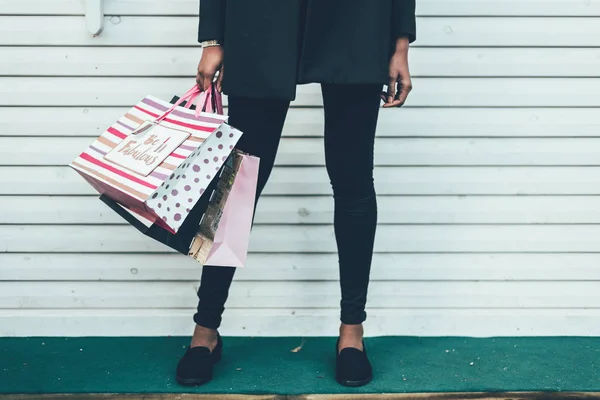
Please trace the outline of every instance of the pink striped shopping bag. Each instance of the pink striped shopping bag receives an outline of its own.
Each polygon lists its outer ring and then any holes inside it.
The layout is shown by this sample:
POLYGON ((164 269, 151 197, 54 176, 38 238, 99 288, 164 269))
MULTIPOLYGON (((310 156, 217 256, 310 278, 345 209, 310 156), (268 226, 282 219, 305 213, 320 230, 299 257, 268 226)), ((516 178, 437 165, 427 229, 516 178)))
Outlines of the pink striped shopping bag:
POLYGON ((255 200, 258 165, 258 158, 240 152, 234 147, 243 133, 226 123, 220 94, 213 89, 202 95, 195 85, 174 104, 169 103, 148 95, 111 126, 74 160, 69 164, 99 192, 103 201, 144 234, 204 264, 228 266, 244 266, 246 257, 255 200), (197 97, 199 102, 196 111, 188 109, 197 97))
MULTIPOLYGON (((174 105, 152 96, 147 96, 112 125, 73 161, 69 164, 98 191, 137 213, 147 220, 175 233, 184 221, 186 215, 204 192, 234 148, 243 133, 225 123, 228 117, 215 113, 200 112, 200 106, 195 112, 179 105, 186 100, 188 105, 200 94, 195 86, 174 105)), ((207 103, 213 93, 208 92, 201 95, 199 101, 207 103)))

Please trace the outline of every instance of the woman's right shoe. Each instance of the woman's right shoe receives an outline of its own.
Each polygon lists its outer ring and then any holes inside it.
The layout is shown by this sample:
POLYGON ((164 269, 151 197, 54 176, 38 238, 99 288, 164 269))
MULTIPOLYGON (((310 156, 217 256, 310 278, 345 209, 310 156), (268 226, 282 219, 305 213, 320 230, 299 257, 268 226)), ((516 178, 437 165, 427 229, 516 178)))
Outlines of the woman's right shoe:
POLYGON ((373 376, 372 367, 367 355, 367 350, 363 341, 363 351, 356 348, 347 347, 339 351, 339 337, 336 346, 336 381, 345 386, 356 387, 365 385, 371 381, 373 376))
POLYGON ((185 354, 178 363, 176 375, 176 379, 179 384, 187 386, 198 386, 206 383, 212 380, 213 376, 213 367, 221 360, 223 344, 221 336, 217 333, 217 344, 212 353, 208 347, 188 347, 185 354))

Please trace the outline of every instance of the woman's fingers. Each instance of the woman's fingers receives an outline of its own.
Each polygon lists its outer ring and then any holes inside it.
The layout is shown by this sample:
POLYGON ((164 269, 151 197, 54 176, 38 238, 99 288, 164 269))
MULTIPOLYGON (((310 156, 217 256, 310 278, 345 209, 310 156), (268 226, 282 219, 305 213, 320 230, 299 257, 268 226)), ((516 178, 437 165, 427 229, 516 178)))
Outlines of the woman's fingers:
POLYGON ((398 102, 398 106, 402 106, 405 102, 408 96, 408 95, 412 89, 412 83, 410 79, 402 79, 399 86, 399 90, 400 90, 397 102, 398 102))
POLYGON ((390 104, 394 101, 396 89, 397 80, 397 76, 390 76, 388 83, 388 87, 386 103, 390 104))
POLYGON ((383 106, 385 108, 396 107, 397 105, 398 100, 396 100, 397 96, 396 90, 397 82, 397 78, 394 78, 390 77, 390 81, 388 83, 388 90, 386 94, 386 98, 384 99, 385 103, 383 106))
POLYGON ((218 92, 221 93, 222 93, 222 85, 224 70, 224 66, 222 66, 219 72, 216 82, 216 87, 218 92))
POLYGON ((214 74, 204 74, 203 85, 203 91, 207 91, 210 87, 212 83, 214 78, 214 74))
POLYGON ((384 108, 401 107, 405 103, 409 93, 412 89, 412 83, 410 78, 406 78, 402 77, 399 82, 397 91, 394 95, 390 96, 390 92, 388 88, 387 100, 383 106, 384 108))
POLYGON ((200 90, 201 91, 205 91, 209 89, 214 79, 215 73, 206 72, 202 71, 199 71, 196 77, 196 81, 200 90))
POLYGON ((202 72, 198 71, 196 77, 196 82, 198 86, 198 88, 202 91, 203 89, 203 85, 204 77, 202 72))

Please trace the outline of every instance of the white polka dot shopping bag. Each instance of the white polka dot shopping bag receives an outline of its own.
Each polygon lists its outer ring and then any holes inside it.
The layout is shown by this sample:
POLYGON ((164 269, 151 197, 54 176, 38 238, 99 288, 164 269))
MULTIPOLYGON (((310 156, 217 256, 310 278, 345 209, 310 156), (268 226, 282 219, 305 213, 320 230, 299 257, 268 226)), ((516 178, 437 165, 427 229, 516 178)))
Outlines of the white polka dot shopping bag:
POLYGON ((206 265, 234 267, 244 267, 254 211, 259 161, 257 157, 241 153, 235 146, 243 133, 228 124, 223 112, 221 95, 213 88, 203 93, 195 86, 173 104, 148 95, 111 126, 74 160, 69 164, 100 193, 102 201, 144 234, 206 265), (198 98, 196 110, 191 110, 191 104, 198 98))

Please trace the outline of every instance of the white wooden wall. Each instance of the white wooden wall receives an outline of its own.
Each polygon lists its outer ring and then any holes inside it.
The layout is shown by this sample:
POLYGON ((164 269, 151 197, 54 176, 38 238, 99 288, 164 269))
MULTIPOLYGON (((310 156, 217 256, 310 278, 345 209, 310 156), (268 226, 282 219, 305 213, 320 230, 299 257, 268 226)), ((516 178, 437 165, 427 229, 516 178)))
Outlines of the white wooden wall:
MULTIPOLYGON (((415 87, 405 108, 381 112, 376 154, 380 218, 369 300, 367 334, 434 335, 600 335, 600 49, 600 0, 418 0, 418 41, 409 52, 415 87)), ((197 0, 105 0, 105 31, 93 38, 85 29, 82 0, 0 0, 0 335, 190 335, 200 268, 187 258, 172 254, 126 225, 96 198, 93 189, 65 165, 108 125, 147 93, 167 99, 189 88, 200 53, 196 42, 197 0)), ((329 184, 323 166, 321 100, 318 86, 303 86, 288 119, 278 164, 260 206, 247 269, 238 272, 226 311, 223 333, 230 335, 335 335, 337 327, 339 292, 329 184)))

